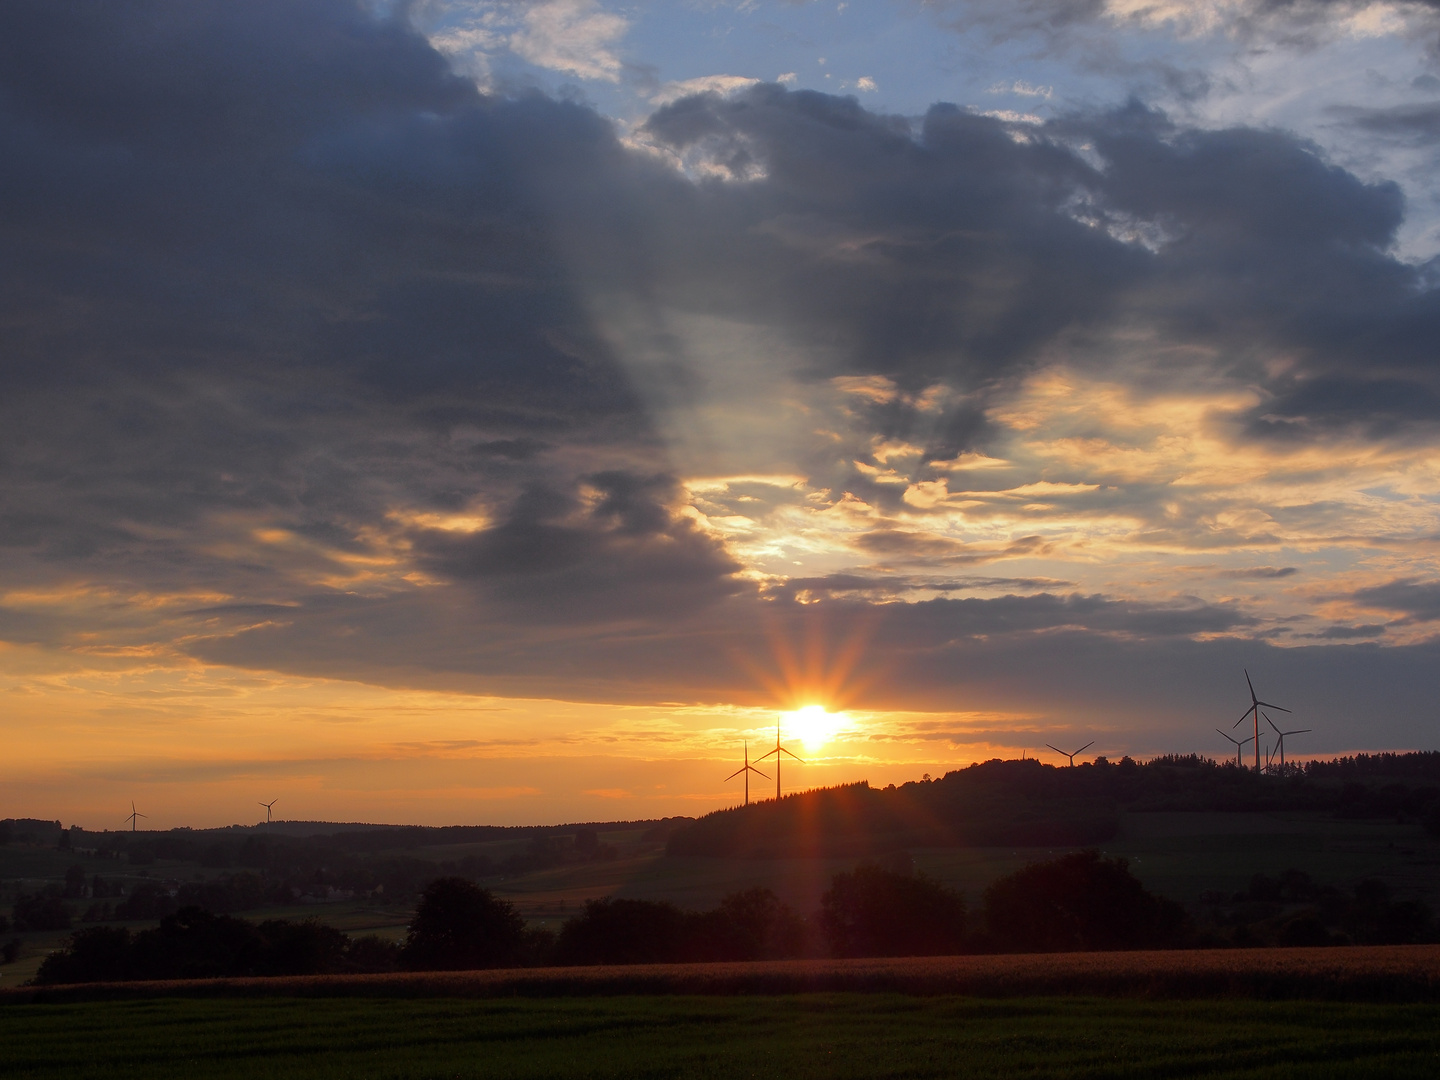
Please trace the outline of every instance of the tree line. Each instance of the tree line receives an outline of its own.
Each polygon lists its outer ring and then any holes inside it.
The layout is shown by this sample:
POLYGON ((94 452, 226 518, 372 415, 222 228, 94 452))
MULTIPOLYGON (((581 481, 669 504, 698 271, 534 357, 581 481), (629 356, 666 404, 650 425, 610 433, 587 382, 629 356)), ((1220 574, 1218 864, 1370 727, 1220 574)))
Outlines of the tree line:
POLYGON ((1419 822, 1440 836, 1440 752, 1365 755, 1287 766, 1283 773, 1265 775, 1197 755, 1167 755, 1142 763, 1125 756, 1114 763, 1103 757, 1073 768, 1051 766, 1035 760, 991 760, 951 772, 938 779, 874 788, 864 781, 716 811, 673 830, 666 851, 679 856, 737 857, 864 856, 913 847, 980 846, 1080 846, 1103 843, 1117 834, 1121 811, 1301 811, 1355 818, 1391 817, 1419 822))

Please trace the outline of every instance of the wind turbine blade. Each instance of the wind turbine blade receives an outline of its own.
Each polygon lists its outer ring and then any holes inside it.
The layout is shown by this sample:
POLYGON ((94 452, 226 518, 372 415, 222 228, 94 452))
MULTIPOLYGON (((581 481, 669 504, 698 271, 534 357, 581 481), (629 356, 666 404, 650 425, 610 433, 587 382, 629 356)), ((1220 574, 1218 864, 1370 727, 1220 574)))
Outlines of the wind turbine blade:
POLYGON ((1283 734, 1268 716, 1262 710, 1261 715, 1277 734, 1283 735, 1283 734))
POLYGON ((1236 721, 1232 728, 1237 727, 1252 715, 1253 707, 1251 709, 1247 709, 1240 719, 1236 721))
POLYGON ((1215 730, 1229 741, 1238 745, 1238 741, 1227 733, 1220 729, 1216 728, 1215 730))
POLYGON ((1269 703, 1261 701, 1256 703, 1258 705, 1278 709, 1276 710, 1289 713, 1291 710, 1269 703))
POLYGON ((778 753, 778 748, 769 751, 765 754, 760 756, 755 759, 757 762, 763 760, 768 757, 778 753))
POLYGON ((756 773, 763 778, 770 779, 767 774, 765 774, 761 771, 752 767, 750 770, 756 773))
POLYGON ((779 748, 785 754, 791 757, 795 760, 803 763, 804 759, 799 757, 792 752, 787 749, 779 748))
POLYGON ((1303 733, 1309 733, 1314 729, 1296 729, 1296 730, 1280 733, 1284 735, 1303 733))
POLYGON ((1246 677, 1247 685, 1252 698, 1252 703, 1257 699, 1253 688, 1253 685, 1248 674, 1248 669, 1243 669, 1246 677))
POLYGON ((725 783, 732 779, 743 774, 748 767, 742 767, 742 769, 737 771, 729 776, 725 778, 725 783))
POLYGON ((1085 750, 1094 745, 1094 739, 1092 741, 1086 744, 1074 753, 1077 756, 1085 750))
POLYGON ((1055 747, 1051 744, 1045 744, 1048 748, 1063 756, 1069 756, 1064 752, 1055 747))

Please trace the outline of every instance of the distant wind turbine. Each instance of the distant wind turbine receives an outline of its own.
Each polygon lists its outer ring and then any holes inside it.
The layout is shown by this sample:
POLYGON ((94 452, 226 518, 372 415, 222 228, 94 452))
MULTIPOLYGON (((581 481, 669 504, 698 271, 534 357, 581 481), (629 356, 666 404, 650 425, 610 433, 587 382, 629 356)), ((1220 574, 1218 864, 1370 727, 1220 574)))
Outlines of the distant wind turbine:
POLYGON ((726 778, 727 782, 737 776, 744 774, 745 780, 745 805, 748 806, 749 798, 748 785, 749 773, 754 772, 764 778, 769 779, 767 775, 762 772, 749 763, 748 756, 748 742, 746 742, 744 752, 744 764, 741 769, 732 774, 726 778))
POLYGON ((1238 767, 1243 767, 1242 756, 1242 750, 1244 745, 1250 742, 1252 737, 1248 737, 1243 740, 1236 740, 1229 733, 1217 728, 1215 730, 1225 738, 1236 746, 1237 756, 1236 763, 1238 767))
POLYGON ((267 814, 266 823, 269 824, 272 820, 272 810, 273 806, 278 800, 278 798, 268 803, 260 802, 258 804, 266 808, 267 814))
POLYGON ((1252 701, 1252 705, 1231 728, 1238 727, 1245 719, 1253 714, 1254 720, 1254 740, 1255 770, 1258 775, 1260 771, 1259 719, 1261 706, 1272 708, 1288 713, 1292 711, 1272 703, 1260 701, 1256 695, 1246 668, 1245 675, 1252 701))
POLYGON ((804 763, 802 759, 781 745, 780 738, 780 722, 777 717, 777 735, 775 748, 759 758, 757 762, 773 755, 776 757, 776 798, 778 803, 781 797, 781 772, 780 767, 781 755, 787 755, 799 762, 804 763))
POLYGON ((1279 762, 1282 773, 1284 768, 1284 738, 1289 735, 1311 732, 1314 729, 1297 729, 1289 731, 1281 731, 1274 723, 1268 715, 1261 713, 1278 736, 1277 748, 1279 756, 1279 762))
POLYGON ((1093 740, 1072 753, 1061 750, 1051 744, 1046 744, 1046 746, 1062 756, 1066 756, 1069 761, 1069 767, 1074 767, 1074 758, 1094 744, 1093 740))
POLYGON ((125 819, 132 824, 132 833, 137 831, 137 818, 144 818, 149 816, 139 813, 136 808, 132 799, 132 814, 125 819))

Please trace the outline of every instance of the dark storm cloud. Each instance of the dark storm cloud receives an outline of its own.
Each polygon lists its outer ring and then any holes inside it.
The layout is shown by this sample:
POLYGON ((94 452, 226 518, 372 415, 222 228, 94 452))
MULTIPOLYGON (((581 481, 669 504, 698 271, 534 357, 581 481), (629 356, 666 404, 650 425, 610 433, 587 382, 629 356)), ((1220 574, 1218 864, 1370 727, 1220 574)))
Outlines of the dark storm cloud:
POLYGON ((1427 103, 1396 106, 1388 108, 1334 107, 1327 111, 1341 122, 1363 132, 1415 145, 1432 146, 1440 140, 1440 105, 1427 103))
POLYGON ((1440 418, 1434 341, 1440 340, 1440 297, 1421 270, 1389 254, 1405 209, 1395 183, 1364 183, 1288 133, 1247 129, 1190 131, 1138 103, 1107 113, 1065 117, 1043 125, 1010 125, 948 106, 934 106, 915 131, 847 100, 761 85, 727 99, 712 95, 681 100, 652 115, 645 130, 668 148, 765 176, 747 183, 704 182, 690 196, 684 250, 699 256, 659 287, 670 302, 779 324, 833 359, 815 374, 884 375, 907 393, 857 402, 856 414, 875 435, 924 441, 925 460, 947 458, 1004 437, 988 415, 987 394, 1025 373, 1062 342, 1075 360, 1102 367, 1138 359, 1112 335, 1139 325, 1154 329, 1158 347, 1212 350, 1214 375, 1241 378, 1264 390, 1264 400, 1246 419, 1249 435, 1303 440, 1345 429, 1373 438, 1440 418), (965 395, 939 417, 923 416, 912 392, 938 383, 965 395), (1277 352, 1288 358, 1282 369, 1267 364, 1277 352))
POLYGON ((1407 623, 1440 621, 1440 582, 1411 579, 1399 579, 1383 585, 1357 590, 1352 598, 1366 607, 1397 612, 1403 616, 1401 621, 1407 623))
POLYGON ((54 565, 88 559, 93 571, 164 589, 208 579, 263 588, 261 567, 222 566, 202 552, 213 520, 240 515, 358 555, 394 508, 455 509, 477 499, 494 508, 539 483, 565 492, 603 463, 654 470, 658 451, 625 377, 591 327, 550 238, 529 170, 556 168, 614 141, 608 125, 585 108, 542 100, 487 101, 408 28, 341 1, 228 3, 155 0, 132 4, 9 3, 0 8, 0 276, 0 379, 4 386, 0 542, 54 565))
POLYGON ((434 529, 416 531, 412 536, 421 569, 482 588, 486 596, 531 613, 531 618, 595 621, 642 617, 663 622, 743 588, 732 576, 742 568, 717 541, 679 513, 680 492, 673 478, 611 471, 583 478, 595 496, 590 506, 582 506, 575 497, 533 487, 516 499, 505 522, 470 534, 434 529))

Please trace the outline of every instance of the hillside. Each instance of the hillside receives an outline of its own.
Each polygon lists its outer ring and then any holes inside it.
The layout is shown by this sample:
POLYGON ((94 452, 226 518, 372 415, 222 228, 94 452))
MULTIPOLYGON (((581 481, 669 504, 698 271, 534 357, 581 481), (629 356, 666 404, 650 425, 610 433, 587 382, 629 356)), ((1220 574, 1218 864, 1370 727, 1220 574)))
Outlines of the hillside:
POLYGON ((1440 823, 1440 753, 1363 755, 1287 768, 1283 775, 1261 774, 1195 756, 1165 756, 1143 764, 1126 757, 1115 764, 1102 759, 1072 768, 1051 766, 1034 760, 994 760, 952 772, 939 779, 877 789, 862 783, 812 791, 714 812, 676 830, 666 846, 669 855, 757 858, 872 855, 907 848, 968 847, 1062 847, 1104 843, 1118 833, 1121 812, 1313 812, 1350 818, 1389 817, 1440 823))

